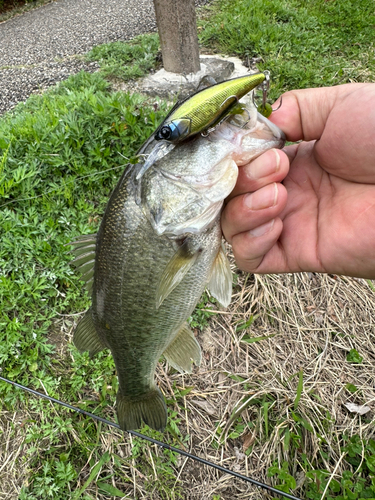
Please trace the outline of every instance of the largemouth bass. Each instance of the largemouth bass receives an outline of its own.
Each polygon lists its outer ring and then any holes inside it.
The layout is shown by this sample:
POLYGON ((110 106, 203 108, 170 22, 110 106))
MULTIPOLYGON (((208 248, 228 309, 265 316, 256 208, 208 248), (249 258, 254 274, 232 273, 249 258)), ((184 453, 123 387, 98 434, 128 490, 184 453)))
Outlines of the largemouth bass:
MULTIPOLYGON (((167 421, 167 410, 162 393, 155 384, 154 375, 157 364, 162 355, 180 372, 192 372, 192 361, 199 365, 201 357, 200 348, 187 322, 206 286, 223 306, 230 304, 232 289, 232 277, 230 267, 222 247, 222 235, 220 225, 220 214, 224 200, 230 194, 236 182, 239 167, 268 149, 283 147, 285 140, 283 132, 261 115, 249 101, 244 112, 225 121, 206 137, 199 135, 187 142, 180 143, 170 152, 156 161, 141 175, 142 164, 129 165, 124 172, 108 203, 98 234, 83 237, 75 242, 76 266, 84 273, 84 277, 92 291, 92 306, 77 326, 74 336, 74 343, 80 351, 89 351, 91 356, 105 348, 110 348, 116 366, 119 383, 117 398, 117 414, 120 427, 124 430, 138 429, 144 423, 157 430, 163 430, 167 421)), ((153 149, 151 143, 146 152, 153 149)))

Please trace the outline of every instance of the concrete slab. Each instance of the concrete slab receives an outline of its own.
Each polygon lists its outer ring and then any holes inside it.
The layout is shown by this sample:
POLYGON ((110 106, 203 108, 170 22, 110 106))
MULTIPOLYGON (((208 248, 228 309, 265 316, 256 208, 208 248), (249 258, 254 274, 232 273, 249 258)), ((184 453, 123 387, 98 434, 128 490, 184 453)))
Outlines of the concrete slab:
POLYGON ((240 59, 234 57, 202 55, 200 57, 201 69, 198 73, 185 75, 168 72, 162 69, 153 74, 146 77, 139 82, 137 86, 140 92, 153 96, 157 96, 165 98, 172 98, 177 96, 181 99, 196 91, 199 84, 203 77, 210 76, 214 78, 217 83, 227 79, 232 78, 246 74, 250 70, 242 64, 240 59))

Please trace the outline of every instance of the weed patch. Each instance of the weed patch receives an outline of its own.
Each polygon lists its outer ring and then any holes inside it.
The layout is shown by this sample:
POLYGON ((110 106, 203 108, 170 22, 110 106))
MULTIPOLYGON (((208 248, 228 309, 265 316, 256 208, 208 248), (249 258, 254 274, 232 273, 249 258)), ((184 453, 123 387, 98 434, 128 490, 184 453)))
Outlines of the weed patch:
POLYGON ((159 39, 157 34, 149 34, 137 37, 128 42, 123 42, 119 41, 101 45, 94 47, 86 56, 87 60, 92 61, 96 61, 100 64, 102 75, 108 77, 114 77, 126 81, 143 76, 158 64, 159 39))
POLYGON ((297 0, 239 0, 235 2, 228 0, 220 0, 207 7, 211 14, 207 19, 200 22, 200 41, 203 46, 222 52, 234 54, 248 61, 255 57, 259 69, 271 70, 273 93, 274 97, 287 90, 311 87, 325 86, 358 81, 373 81, 375 76, 373 68, 375 60, 373 28, 375 21, 375 14, 372 0, 363 0, 360 7, 350 0, 335 2, 320 0, 308 0, 304 2, 297 0))

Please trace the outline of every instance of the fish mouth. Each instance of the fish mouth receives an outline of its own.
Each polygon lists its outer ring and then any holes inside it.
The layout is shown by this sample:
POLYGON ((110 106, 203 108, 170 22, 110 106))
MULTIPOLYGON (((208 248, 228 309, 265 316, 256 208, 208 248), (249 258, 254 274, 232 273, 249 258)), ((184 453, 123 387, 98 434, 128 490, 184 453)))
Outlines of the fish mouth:
POLYGON ((284 147, 286 141, 286 137, 285 134, 280 128, 258 112, 257 116, 257 120, 261 123, 265 124, 273 135, 273 139, 279 143, 279 147, 280 149, 284 147))
MULTIPOLYGON (((228 138, 236 147, 232 157, 239 167, 243 166, 272 148, 280 149, 284 147, 286 140, 285 134, 280 128, 258 112, 254 116, 252 122, 247 123, 241 128, 236 130, 232 137, 228 138)), ((230 132, 229 128, 234 129, 233 125, 229 125, 227 132, 230 132)))

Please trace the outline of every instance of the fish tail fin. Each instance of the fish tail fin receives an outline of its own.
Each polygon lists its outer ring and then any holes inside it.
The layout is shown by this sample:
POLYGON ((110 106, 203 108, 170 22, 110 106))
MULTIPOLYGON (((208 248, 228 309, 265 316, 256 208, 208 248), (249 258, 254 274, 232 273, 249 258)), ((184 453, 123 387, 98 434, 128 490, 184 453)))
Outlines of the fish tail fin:
POLYGON ((120 428, 125 431, 133 430, 141 428, 143 422, 152 428, 159 431, 163 431, 167 422, 167 408, 161 391, 155 387, 142 397, 136 398, 124 395, 119 391, 117 395, 117 415, 120 428))
POLYGON ((74 344, 80 352, 88 351, 91 358, 98 353, 106 347, 101 340, 96 330, 92 317, 92 312, 90 308, 83 317, 78 324, 74 332, 73 336, 73 340, 74 344))

